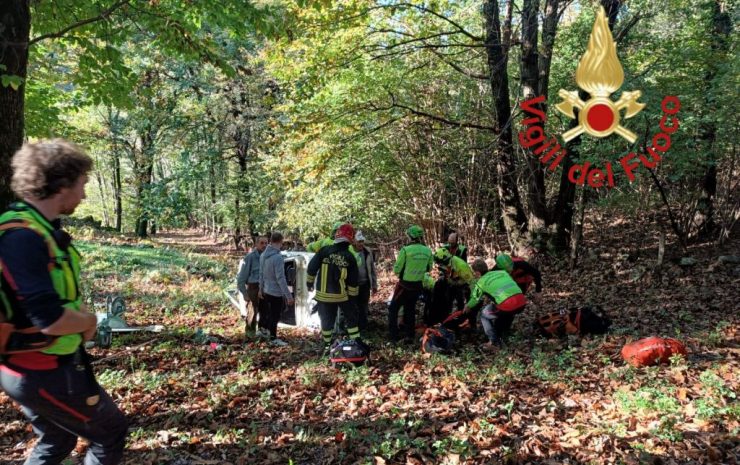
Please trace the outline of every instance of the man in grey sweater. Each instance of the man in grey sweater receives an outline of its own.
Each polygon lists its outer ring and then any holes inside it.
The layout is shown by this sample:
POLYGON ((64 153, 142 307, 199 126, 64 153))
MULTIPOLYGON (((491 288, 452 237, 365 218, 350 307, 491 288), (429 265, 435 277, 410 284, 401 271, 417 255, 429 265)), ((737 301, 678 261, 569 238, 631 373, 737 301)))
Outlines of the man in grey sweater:
POLYGON ((241 261, 237 277, 237 288, 239 291, 239 302, 246 307, 246 312, 245 335, 248 337, 255 334, 259 304, 259 295, 260 256, 267 246, 268 239, 264 235, 257 238, 256 243, 251 252, 244 257, 241 261))
POLYGON ((294 300, 286 281, 283 257, 280 252, 283 240, 282 233, 275 232, 271 234, 270 243, 260 257, 260 268, 259 291, 260 302, 259 309, 259 327, 263 333, 267 331, 274 344, 280 346, 287 345, 284 341, 277 338, 277 327, 284 305, 294 305, 294 300))
POLYGON ((358 322, 360 330, 363 331, 367 329, 369 304, 371 290, 374 295, 378 291, 378 287, 374 255, 371 250, 365 247, 365 238, 362 232, 358 231, 355 236, 355 247, 359 273, 358 278, 359 291, 356 300, 356 305, 358 309, 358 322))

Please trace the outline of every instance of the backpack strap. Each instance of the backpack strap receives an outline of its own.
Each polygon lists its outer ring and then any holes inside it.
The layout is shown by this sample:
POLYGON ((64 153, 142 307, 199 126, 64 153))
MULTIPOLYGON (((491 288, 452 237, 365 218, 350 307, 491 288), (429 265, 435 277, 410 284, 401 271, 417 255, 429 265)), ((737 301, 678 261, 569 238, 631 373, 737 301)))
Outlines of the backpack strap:
MULTIPOLYGON (((57 337, 47 336, 41 341, 29 342, 23 337, 41 333, 40 329, 34 326, 23 329, 17 329, 13 324, 8 322, 12 316, 12 308, 7 297, 0 287, 0 355, 6 355, 29 352, 36 352, 47 348, 53 345, 57 337), (8 346, 12 339, 18 347, 11 348, 8 346)), ((47 246, 49 254, 49 261, 48 266, 49 272, 58 265, 54 245, 56 244, 51 233, 45 234, 36 227, 32 226, 30 220, 14 218, 0 224, 0 235, 6 232, 17 229, 28 229, 41 236, 47 246)), ((11 288, 16 289, 12 278, 7 270, 3 274, 3 265, 0 259, 0 276, 4 277, 11 288)))
POLYGON ((561 311, 556 313, 551 313, 539 318, 538 323, 542 330, 548 334, 559 337, 564 335, 567 331, 567 326, 569 321, 567 315, 564 315, 561 311))
POLYGON ((24 219, 12 219, 0 224, 0 235, 5 232, 16 229, 27 229, 32 231, 39 235, 47 246, 49 254, 50 261, 48 266, 50 270, 57 265, 57 258, 54 248, 55 243, 52 235, 48 232, 48 237, 43 232, 38 230, 38 228, 33 227, 29 221, 24 219))
POLYGON ((580 330, 580 309, 577 309, 575 314, 569 312, 566 316, 566 321, 565 325, 567 334, 579 334, 580 330))

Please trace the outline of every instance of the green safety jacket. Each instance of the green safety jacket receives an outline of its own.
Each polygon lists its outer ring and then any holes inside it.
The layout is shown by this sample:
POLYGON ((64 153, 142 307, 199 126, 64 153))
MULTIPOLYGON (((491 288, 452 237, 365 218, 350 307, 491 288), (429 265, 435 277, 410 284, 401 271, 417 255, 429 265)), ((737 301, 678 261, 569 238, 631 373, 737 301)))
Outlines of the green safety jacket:
POLYGON ((466 284, 469 285, 474 281, 474 274, 472 269, 467 262, 456 256, 452 256, 449 266, 446 269, 448 276, 448 280, 452 285, 461 286, 466 284))
POLYGON ((467 304, 467 308, 473 308, 479 304, 483 296, 487 296, 493 300, 498 305, 513 296, 522 293, 519 286, 506 271, 489 271, 478 280, 472 290, 470 299, 467 304))
POLYGON ((329 238, 322 238, 310 243, 306 247, 306 251, 314 253, 318 253, 323 247, 333 245, 334 241, 329 238))
MULTIPOLYGON (((47 245, 49 252, 48 270, 54 287, 65 309, 79 311, 82 303, 79 287, 80 265, 80 255, 76 248, 70 244, 66 252, 59 247, 53 235, 54 228, 45 218, 23 203, 11 204, 11 209, 0 216, 0 235, 9 230, 21 228, 29 229, 40 235, 47 245)), ((42 353, 53 355, 67 355, 75 352, 82 341, 82 334, 71 334, 58 337, 54 343, 48 348, 41 350, 42 353)), ((13 304, 0 287, 0 309, 8 321, 13 317, 13 304)))
MULTIPOLYGON (((323 238, 316 241, 309 243, 306 247, 307 252, 318 253, 323 247, 334 245, 334 241, 330 238, 323 238)), ((361 258, 355 248, 351 244, 348 249, 355 257, 355 258, 358 263, 358 267, 361 263, 361 258)))
POLYGON ((422 283, 425 273, 431 271, 433 264, 433 254, 430 248, 420 243, 413 243, 401 248, 398 257, 394 266, 393 271, 402 281, 409 283, 422 283))
POLYGON ((422 281, 423 287, 426 290, 433 290, 436 280, 431 276, 429 272, 425 273, 422 281))

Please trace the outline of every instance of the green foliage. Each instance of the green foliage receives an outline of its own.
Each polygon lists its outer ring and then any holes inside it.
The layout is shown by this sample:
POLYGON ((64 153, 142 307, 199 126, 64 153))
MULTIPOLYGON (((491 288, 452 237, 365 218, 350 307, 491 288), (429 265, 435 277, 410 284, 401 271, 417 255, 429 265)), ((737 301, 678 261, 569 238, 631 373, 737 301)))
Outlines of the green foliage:
MULTIPOLYGON (((279 0, 262 2, 186 0, 128 1, 105 16, 58 34, 81 19, 97 17, 115 2, 32 2, 33 37, 55 36, 31 44, 27 93, 27 134, 32 137, 66 136, 88 147, 99 167, 81 214, 97 216, 107 227, 115 224, 115 195, 122 197, 122 228, 129 232, 144 224, 166 227, 206 226, 211 231, 262 233, 278 228, 306 239, 321 234, 337 220, 350 221, 376 236, 397 236, 410 221, 430 226, 451 225, 482 238, 495 232, 498 216, 495 140, 480 1, 436 1, 425 5, 405 2, 279 0), (117 169, 123 182, 119 193, 113 176, 117 169)), ((622 91, 641 90, 645 110, 623 123, 640 137, 634 145, 618 137, 603 139, 584 138, 577 150, 581 159, 601 166, 651 142, 661 115, 660 102, 667 94, 681 97, 680 130, 671 137, 672 146, 656 173, 671 198, 684 206, 695 205, 697 180, 709 166, 728 166, 735 151, 737 126, 729 115, 738 113, 738 75, 737 32, 733 29, 722 41, 717 39, 713 1, 641 0, 623 5, 615 29, 625 80, 622 91)), ((570 122, 554 110, 558 89, 575 89, 574 67, 585 49, 595 14, 591 4, 572 4, 565 11, 558 26, 550 77, 547 133, 561 134, 570 122)), ((619 189, 597 194, 595 201, 636 214, 659 199, 650 191, 635 203, 634 189, 617 169, 619 189)), ((521 49, 515 45, 509 49, 510 100, 514 109, 519 101, 521 49)), ((525 165, 531 155, 517 149, 518 175, 522 189, 528 176, 525 165)), ((549 194, 558 189, 559 174, 545 177, 549 194)), ((1 74, 0 85, 19 85, 18 77, 1 74)), ((512 122, 516 133, 522 116, 516 111, 512 122)))

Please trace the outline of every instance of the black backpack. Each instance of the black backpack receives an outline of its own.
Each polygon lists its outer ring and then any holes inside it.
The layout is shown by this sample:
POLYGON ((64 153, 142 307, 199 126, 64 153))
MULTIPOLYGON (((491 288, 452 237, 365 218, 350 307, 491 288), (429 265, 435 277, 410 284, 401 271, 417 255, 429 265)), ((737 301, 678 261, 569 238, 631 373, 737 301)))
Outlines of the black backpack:
POLYGON ((330 350, 329 356, 331 364, 336 367, 337 365, 344 364, 351 364, 355 366, 360 366, 369 361, 370 353, 370 349, 364 342, 351 339, 337 340, 332 346, 330 350))
POLYGON ((439 327, 427 328, 424 333, 422 341, 422 352, 430 354, 433 353, 449 354, 453 351, 455 340, 455 335, 453 331, 442 326, 439 327))
POLYGON ((536 330, 542 335, 546 337, 564 337, 569 334, 576 335, 599 334, 605 334, 611 325, 611 321, 600 306, 592 307, 587 306, 585 307, 565 309, 540 317, 535 323, 536 330))

